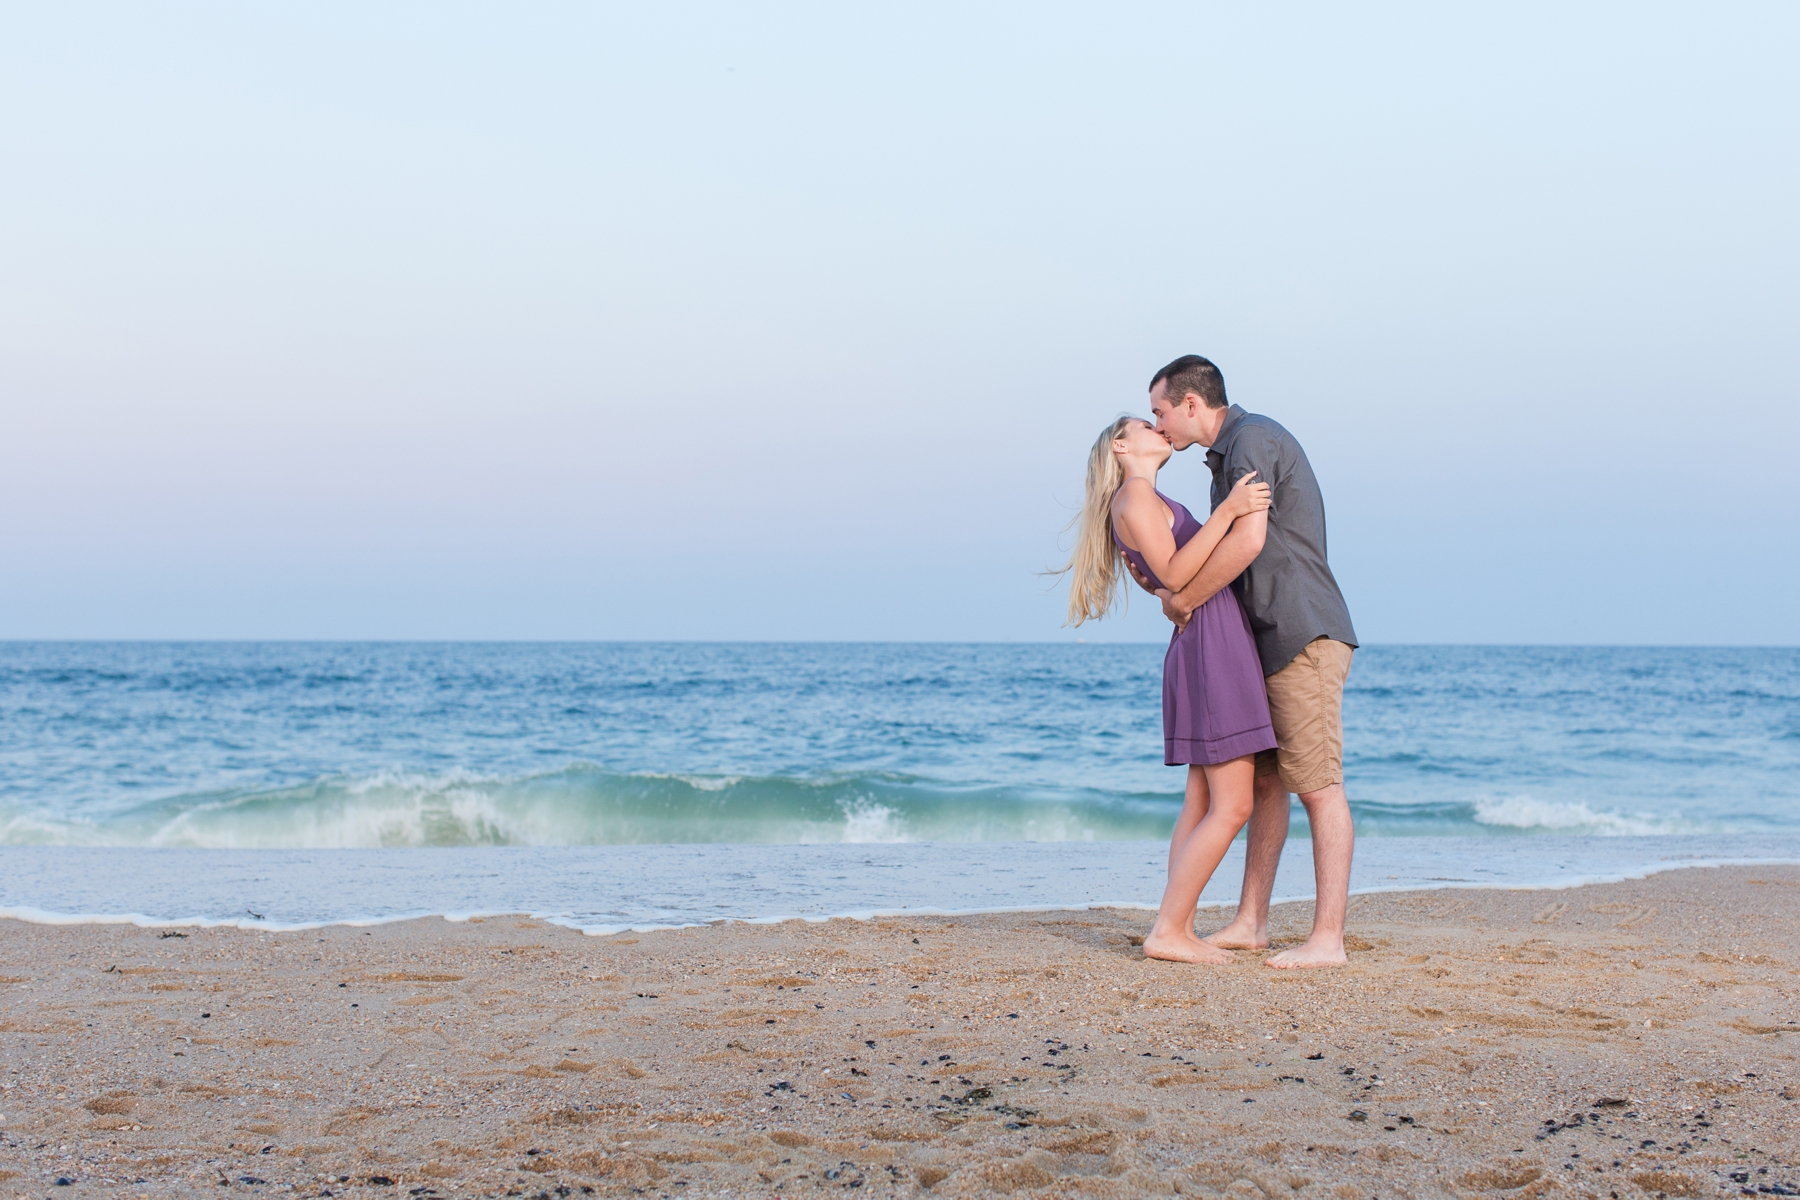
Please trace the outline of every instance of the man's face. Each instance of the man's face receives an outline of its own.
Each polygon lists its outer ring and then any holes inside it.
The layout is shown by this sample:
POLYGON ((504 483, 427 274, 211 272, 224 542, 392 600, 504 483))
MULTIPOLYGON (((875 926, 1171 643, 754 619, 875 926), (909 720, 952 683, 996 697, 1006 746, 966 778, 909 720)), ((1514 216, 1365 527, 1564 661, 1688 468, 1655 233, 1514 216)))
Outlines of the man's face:
POLYGON ((1166 381, 1158 381, 1150 392, 1151 411, 1156 420, 1156 428, 1178 452, 1198 443, 1210 446, 1208 423, 1202 420, 1204 406, 1198 397, 1190 392, 1177 401, 1170 398, 1167 392, 1166 381))

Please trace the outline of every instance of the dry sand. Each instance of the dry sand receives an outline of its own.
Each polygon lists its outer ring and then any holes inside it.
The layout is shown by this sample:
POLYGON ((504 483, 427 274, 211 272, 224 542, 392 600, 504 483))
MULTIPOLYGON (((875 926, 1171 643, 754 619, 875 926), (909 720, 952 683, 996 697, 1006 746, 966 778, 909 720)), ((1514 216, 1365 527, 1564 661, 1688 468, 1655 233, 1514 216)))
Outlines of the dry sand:
MULTIPOLYGON (((1224 969, 1144 962, 1133 948, 1150 914, 1118 910, 699 929, 597 938, 519 918, 287 932, 0 925, 0 1196, 147 1195, 297 1191, 307 1195, 1021 1195, 1452 1196, 1800 1194, 1800 988, 1800 869, 1735 867, 1557 892, 1452 891, 1357 898, 1351 966, 1334 972, 1275 973, 1248 952, 1224 969)), ((1309 905, 1278 910, 1277 941, 1304 930, 1309 905)))

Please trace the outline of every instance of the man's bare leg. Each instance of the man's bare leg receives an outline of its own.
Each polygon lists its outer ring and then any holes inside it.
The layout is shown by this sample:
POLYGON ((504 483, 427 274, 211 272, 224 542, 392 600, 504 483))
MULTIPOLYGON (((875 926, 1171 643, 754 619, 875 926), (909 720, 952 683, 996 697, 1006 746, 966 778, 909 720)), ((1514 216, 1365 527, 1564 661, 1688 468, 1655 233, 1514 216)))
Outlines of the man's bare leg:
POLYGON ((1224 949, 1263 949, 1268 946, 1267 921, 1274 880, 1289 828, 1291 798, 1277 773, 1256 777, 1254 807, 1248 828, 1244 879, 1236 916, 1228 925, 1201 940, 1224 949))
POLYGON ((1301 794, 1300 798, 1307 811, 1313 842, 1316 890, 1315 915, 1311 933, 1306 943, 1272 956, 1265 961, 1267 966, 1286 969, 1338 966, 1347 963, 1343 943, 1347 906, 1347 893, 1354 846, 1354 828, 1343 784, 1333 784, 1319 790, 1301 794))
MULTIPOLYGON (((1198 898, 1232 841, 1253 812, 1253 757, 1245 756, 1226 763, 1205 767, 1201 787, 1208 798, 1204 815, 1173 849, 1167 887, 1155 922, 1142 946, 1145 957, 1196 963, 1220 964, 1235 961, 1231 953, 1198 940, 1192 927, 1198 898)), ((1188 797, 1191 808, 1197 790, 1190 782, 1188 797)))

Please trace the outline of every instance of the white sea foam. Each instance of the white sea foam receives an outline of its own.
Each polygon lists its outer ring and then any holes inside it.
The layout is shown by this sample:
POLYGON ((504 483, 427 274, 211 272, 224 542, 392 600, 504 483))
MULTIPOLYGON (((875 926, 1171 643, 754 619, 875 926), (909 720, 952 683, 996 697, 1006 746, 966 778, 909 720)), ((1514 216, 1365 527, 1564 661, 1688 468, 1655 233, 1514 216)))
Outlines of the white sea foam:
POLYGON ((1584 802, 1544 801, 1525 796, 1511 796, 1502 798, 1477 800, 1474 805, 1474 820, 1479 824, 1491 827, 1591 834, 1606 836, 1645 836, 1699 831, 1695 825, 1674 814, 1665 816, 1635 815, 1593 810, 1584 802))
POLYGON ((1117 840, 1160 835, 1173 815, 1173 804, 1085 793, 1066 798, 999 789, 948 788, 879 772, 807 778, 622 774, 578 763, 557 771, 511 777, 456 769, 435 773, 388 769, 260 791, 199 793, 165 798, 93 818, 0 808, 0 844, 114 845, 227 849, 362 849, 437 846, 547 846, 701 842, 772 843, 1040 840, 1117 840))
POLYGON ((742 781, 740 776, 709 776, 674 774, 661 777, 675 779, 703 792, 722 792, 737 785, 742 781))
MULTIPOLYGON (((712 844, 533 848, 499 847, 338 851, 0 847, 0 917, 60 923, 223 924, 267 929, 389 921, 421 916, 525 913, 593 933, 736 920, 818 919, 900 912, 1028 911, 1101 905, 1153 906, 1166 879, 1167 845, 1160 841, 1098 843, 1060 842, 761 845, 712 844)), ((1359 844, 1351 879, 1353 893, 1475 887, 1550 889, 1642 876, 1675 868, 1800 862, 1800 834, 1628 838, 1575 835, 1551 838, 1477 836, 1367 839, 1359 844)), ((1311 843, 1297 838, 1283 856, 1274 891, 1278 900, 1307 898, 1312 891, 1311 843)), ((1234 903, 1242 869, 1242 843, 1236 843, 1201 898, 1205 906, 1234 903)))
POLYGON ((395 772, 376 776, 195 805, 177 813, 144 839, 152 846, 234 849, 314 848, 342 849, 442 845, 500 845, 533 842, 534 813, 508 809, 472 777, 459 772, 432 778, 395 772))
POLYGON ((905 821, 893 808, 866 798, 842 804, 845 816, 842 840, 847 843, 868 844, 900 843, 914 840, 907 833, 905 821))
POLYGON ((477 772, 458 767, 435 773, 428 773, 399 769, 383 769, 359 776, 348 776, 334 781, 351 795, 363 795, 372 792, 391 790, 433 792, 465 787, 507 783, 511 777, 477 772))
MULTIPOLYGON (((1180 802, 1171 796, 1117 796, 1091 790, 961 788, 878 772, 805 778, 618 773, 578 763, 561 770, 510 776, 455 769, 434 773, 389 769, 260 791, 200 793, 151 801, 124 811, 67 813, 0 806, 0 845, 97 845, 248 849, 355 849, 480 846, 557 846, 692 843, 1104 842, 1166 836, 1180 802)), ((1464 803, 1404 804, 1351 801, 1360 834, 1457 835, 1469 833, 1642 836, 1665 834, 1754 832, 1761 824, 1617 810, 1583 802, 1512 793, 1464 803)))

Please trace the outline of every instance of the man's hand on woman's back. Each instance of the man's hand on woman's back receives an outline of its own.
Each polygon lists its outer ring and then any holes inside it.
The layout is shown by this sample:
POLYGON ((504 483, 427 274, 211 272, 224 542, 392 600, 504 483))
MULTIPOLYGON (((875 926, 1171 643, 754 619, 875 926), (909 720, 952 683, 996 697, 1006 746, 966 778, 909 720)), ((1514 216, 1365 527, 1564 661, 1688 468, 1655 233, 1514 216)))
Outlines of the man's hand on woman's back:
POLYGON ((1122 556, 1124 562, 1132 577, 1144 591, 1153 595, 1160 594, 1158 590, 1146 576, 1140 572, 1134 561, 1128 556, 1122 556))

